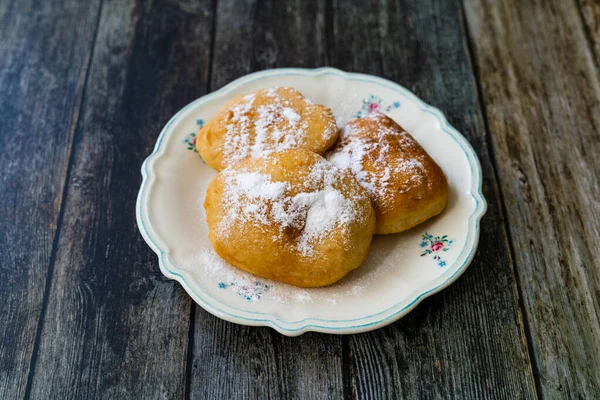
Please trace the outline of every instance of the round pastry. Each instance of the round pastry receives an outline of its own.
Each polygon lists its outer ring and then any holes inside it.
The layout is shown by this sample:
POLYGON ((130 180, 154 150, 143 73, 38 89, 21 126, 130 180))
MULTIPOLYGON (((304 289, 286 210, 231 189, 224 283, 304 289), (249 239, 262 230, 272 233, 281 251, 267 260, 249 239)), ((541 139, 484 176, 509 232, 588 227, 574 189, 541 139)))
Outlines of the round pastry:
POLYGON ((375 214, 366 191, 360 187, 350 172, 337 169, 322 157, 305 149, 292 149, 274 153, 264 158, 249 158, 223 170, 209 185, 204 205, 206 212, 211 244, 219 255, 234 266, 258 276, 302 287, 317 287, 332 284, 360 265, 368 253, 375 228, 375 214))
POLYGON ((381 234, 400 232, 411 228, 440 213, 445 207, 448 197, 448 184, 442 170, 410 134, 390 118, 380 113, 373 113, 366 117, 349 122, 341 132, 338 143, 327 155, 328 160, 339 168, 351 170, 360 185, 368 191, 377 217, 376 233, 381 234))
POLYGON ((207 164, 219 171, 247 157, 261 157, 275 151, 301 147, 323 155, 337 140, 338 131, 335 119, 330 109, 322 105, 314 104, 295 89, 286 87, 267 88, 235 99, 222 108, 210 122, 200 130, 196 144, 197 150, 207 164))

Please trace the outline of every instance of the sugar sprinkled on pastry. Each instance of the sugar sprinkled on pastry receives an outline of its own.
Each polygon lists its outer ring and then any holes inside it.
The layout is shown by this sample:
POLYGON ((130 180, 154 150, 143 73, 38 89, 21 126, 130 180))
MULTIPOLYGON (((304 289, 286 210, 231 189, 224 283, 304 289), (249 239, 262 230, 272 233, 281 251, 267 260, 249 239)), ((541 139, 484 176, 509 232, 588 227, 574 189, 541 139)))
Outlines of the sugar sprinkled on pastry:
POLYGON ((400 232, 411 228, 440 213, 445 207, 448 196, 448 186, 447 181, 441 169, 412 136, 390 118, 380 113, 373 113, 366 117, 351 121, 342 130, 338 143, 327 155, 327 159, 339 168, 352 171, 360 185, 368 191, 377 216, 377 228, 375 232, 380 234, 400 232))
POLYGON ((339 170, 321 156, 304 149, 293 149, 271 154, 267 157, 246 159, 222 171, 209 185, 204 205, 206 210, 210 241, 218 254, 234 266, 261 277, 303 287, 316 287, 332 284, 360 265, 368 253, 375 228, 375 214, 367 193, 356 181, 350 172, 339 170))
POLYGON ((276 87, 258 91, 235 99, 222 108, 209 123, 200 130, 196 144, 197 149, 206 163, 219 171, 230 165, 249 157, 257 158, 265 156, 272 152, 295 148, 304 148, 323 155, 336 141, 338 133, 334 116, 330 109, 322 105, 312 103, 296 90, 288 87, 276 87))

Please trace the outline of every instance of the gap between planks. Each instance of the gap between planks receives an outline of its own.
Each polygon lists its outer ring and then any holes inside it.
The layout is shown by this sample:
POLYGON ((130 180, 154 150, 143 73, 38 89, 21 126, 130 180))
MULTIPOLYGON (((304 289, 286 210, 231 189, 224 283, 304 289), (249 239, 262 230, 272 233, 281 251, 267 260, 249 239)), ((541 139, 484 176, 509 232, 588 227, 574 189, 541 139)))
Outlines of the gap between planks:
POLYGON ((25 389, 24 398, 28 399, 30 398, 40 344, 49 298, 50 291, 62 225, 65 207, 65 200, 69 185, 69 177, 71 173, 73 162, 75 135, 81 119, 81 110, 85 96, 96 44, 104 0, 100 0, 97 13, 92 43, 89 54, 86 61, 85 72, 82 78, 83 85, 73 117, 73 121, 70 128, 69 137, 69 147, 67 151, 67 166, 60 200, 59 211, 52 246, 41 305, 40 315, 38 321, 32 354, 30 361, 25 389))
POLYGON ((525 312, 522 283, 519 276, 515 270, 515 250, 507 216, 507 208, 505 204, 505 196, 500 183, 498 171, 498 161, 495 147, 492 140, 488 119, 486 106, 483 100, 483 96, 477 60, 474 53, 473 39, 466 20, 465 3, 461 0, 457 0, 468 56, 469 66, 475 81, 477 92, 477 104, 482 114, 483 121, 488 150, 490 154, 490 160, 495 182, 495 189, 498 194, 500 213, 503 219, 503 228, 506 234, 508 244, 511 270, 515 284, 515 294, 519 311, 518 320, 521 324, 526 341, 525 346, 526 346, 530 364, 533 372, 536 394, 537 398, 540 398, 541 388, 540 375, 539 368, 535 359, 531 332, 528 320, 524 318, 525 312))
MULTIPOLYGON (((188 342, 185 373, 186 377, 185 382, 184 395, 186 399, 191 399, 191 382, 193 374, 194 350, 194 342, 197 305, 192 299, 190 309, 190 319, 188 333, 188 342)), ((213 0, 211 5, 212 9, 212 23, 210 31, 210 43, 208 69, 206 80, 206 94, 211 93, 211 82, 213 71, 213 62, 216 37, 216 29, 218 6, 218 0, 213 0)))

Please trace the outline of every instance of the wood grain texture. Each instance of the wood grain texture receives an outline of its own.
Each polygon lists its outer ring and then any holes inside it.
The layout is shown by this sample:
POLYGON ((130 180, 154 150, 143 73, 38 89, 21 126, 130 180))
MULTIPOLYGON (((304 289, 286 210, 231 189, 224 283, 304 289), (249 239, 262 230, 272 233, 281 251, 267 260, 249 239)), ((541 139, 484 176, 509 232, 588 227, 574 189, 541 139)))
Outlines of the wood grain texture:
POLYGON ((577 0, 577 1, 586 29, 587 36, 593 51, 597 66, 600 65, 600 0, 577 0))
POLYGON ((39 320, 42 309, 48 269, 54 254, 55 236, 75 122, 79 112, 85 76, 92 47, 99 6, 98 0, 85 4, 75 1, 59 1, 37 2, 24 0, 17 2, 0 2, 0 245, 0 399, 24 398, 39 320))
POLYGON ((493 168, 491 164, 475 79, 471 67, 460 6, 455 2, 433 0, 421 1, 369 1, 354 1, 350 7, 347 2, 335 1, 333 9, 334 56, 331 63, 343 69, 379 75, 403 84, 427 102, 441 109, 452 125, 465 135, 479 156, 483 170, 483 193, 488 202, 488 211, 481 222, 481 237, 478 251, 471 266, 455 284, 425 301, 415 310, 398 322, 379 330, 349 337, 349 360, 352 372, 351 395, 356 398, 536 398, 535 387, 516 291, 514 275, 493 168))
POLYGON ((529 322, 536 365, 540 373, 541 394, 549 398, 600 398, 600 245, 600 190, 598 178, 600 174, 600 87, 592 50, 588 45, 581 17, 574 1, 467 1, 465 5, 483 91, 483 96, 497 160, 499 177, 506 207, 517 269, 524 297, 526 316, 529 322))
MULTIPOLYGON (((269 328, 244 327, 223 321, 196 307, 194 339, 194 359, 191 374, 190 397, 208 399, 245 398, 283 398, 288 399, 339 398, 343 395, 342 368, 342 337, 319 334, 308 334, 298 338, 284 337, 269 328)), ((244 1, 222 0, 218 2, 211 89, 216 89, 239 77, 255 70, 283 66, 316 67, 326 62, 325 1, 244 1)))
POLYGON ((137 229, 134 213, 136 197, 141 179, 139 168, 145 157, 149 154, 162 127, 177 110, 205 92, 208 66, 212 10, 210 1, 196 2, 136 2, 132 0, 105 0, 82 108, 82 116, 75 135, 72 166, 68 177, 63 227, 60 233, 59 246, 33 383, 31 397, 37 399, 80 398, 182 398, 185 391, 185 373, 191 301, 177 282, 166 280, 160 273, 156 257, 144 242, 137 229))
POLYGON ((325 0, 312 1, 292 0, 285 2, 274 0, 259 1, 255 0, 218 0, 214 57, 212 68, 211 90, 215 90, 234 80, 251 72, 263 69, 285 67, 304 67, 309 68, 321 66, 327 62, 326 25, 326 7, 325 0))
POLYGON ((261 328, 236 325, 219 319, 196 306, 197 310, 194 344, 194 359, 192 370, 190 398, 213 399, 238 398, 249 399, 314 399, 338 399, 342 397, 343 383, 341 362, 342 358, 341 337, 312 333, 295 338, 285 337, 269 328, 261 328))
POLYGON ((0 303, 0 398, 17 398, 511 398, 600 398, 600 160, 600 27, 600 2, 593 0, 455 0, 314 0, 149 0, 36 1, 0 0, 0 303), (454 285, 425 301, 407 317, 383 329, 359 335, 336 336, 311 333, 295 338, 285 337, 268 328, 243 327, 220 320, 194 305, 177 282, 166 280, 159 271, 157 259, 138 233, 134 213, 141 163, 150 152, 164 123, 185 104, 250 72, 271 67, 316 67, 326 65, 379 75, 400 83, 443 111, 451 123, 469 139, 482 163, 488 211, 481 223, 481 244, 472 265, 454 285))

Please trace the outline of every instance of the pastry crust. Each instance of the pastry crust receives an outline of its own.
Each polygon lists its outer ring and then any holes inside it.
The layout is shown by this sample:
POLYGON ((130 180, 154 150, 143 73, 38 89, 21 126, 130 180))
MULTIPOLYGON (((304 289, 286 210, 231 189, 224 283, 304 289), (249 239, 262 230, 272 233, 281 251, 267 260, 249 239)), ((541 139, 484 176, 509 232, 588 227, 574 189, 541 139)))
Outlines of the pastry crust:
POLYGON ((369 193, 377 216, 377 226, 376 233, 383 234, 400 232, 411 228, 440 213, 445 208, 448 197, 448 184, 442 170, 410 134, 390 118, 380 113, 375 113, 366 117, 349 122, 342 131, 338 142, 326 157, 338 167, 351 170, 358 181, 369 193))
POLYGON ((368 254, 376 223, 375 216, 368 194, 356 181, 350 172, 339 170, 321 156, 304 149, 292 149, 271 154, 266 158, 246 159, 222 171, 209 185, 204 205, 209 229, 209 238, 216 252, 231 264, 247 272, 266 278, 301 287, 317 287, 332 284, 360 265, 368 254))
POLYGON ((219 171, 230 165, 249 157, 262 157, 272 152, 293 148, 305 148, 322 155, 336 142, 338 133, 335 119, 330 109, 322 105, 312 103, 296 90, 288 87, 269 88, 236 98, 221 109, 209 123, 200 130, 196 144, 197 150, 207 164, 219 171))

